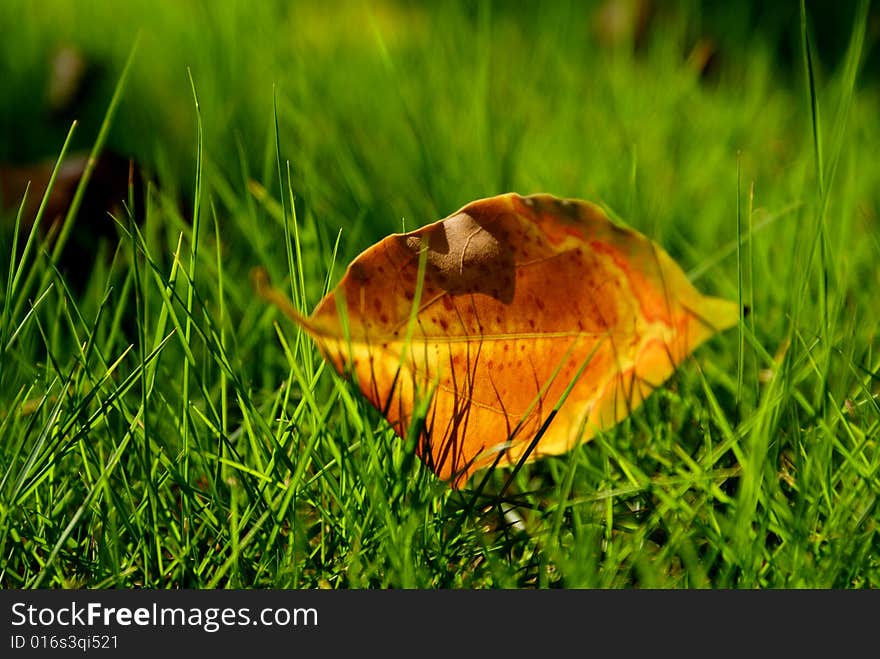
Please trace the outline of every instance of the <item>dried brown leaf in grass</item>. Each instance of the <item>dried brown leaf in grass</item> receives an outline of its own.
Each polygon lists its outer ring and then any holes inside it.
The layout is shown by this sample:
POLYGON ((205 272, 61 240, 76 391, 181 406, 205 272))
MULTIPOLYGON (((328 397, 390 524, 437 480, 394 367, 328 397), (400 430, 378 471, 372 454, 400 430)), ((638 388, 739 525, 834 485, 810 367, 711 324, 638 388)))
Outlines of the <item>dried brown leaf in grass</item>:
POLYGON ((595 204, 541 195, 506 194, 473 202, 445 219, 409 233, 390 235, 354 259, 338 286, 321 301, 309 318, 299 314, 262 280, 257 285, 264 296, 280 305, 310 336, 339 373, 350 375, 366 398, 381 411, 398 434, 406 435, 419 396, 431 395, 426 416, 418 431, 417 452, 436 474, 459 487, 476 470, 496 462, 505 463, 563 453, 623 419, 643 402, 695 348, 719 331, 736 324, 739 314, 736 303, 700 294, 667 252, 638 232, 615 225, 595 204))

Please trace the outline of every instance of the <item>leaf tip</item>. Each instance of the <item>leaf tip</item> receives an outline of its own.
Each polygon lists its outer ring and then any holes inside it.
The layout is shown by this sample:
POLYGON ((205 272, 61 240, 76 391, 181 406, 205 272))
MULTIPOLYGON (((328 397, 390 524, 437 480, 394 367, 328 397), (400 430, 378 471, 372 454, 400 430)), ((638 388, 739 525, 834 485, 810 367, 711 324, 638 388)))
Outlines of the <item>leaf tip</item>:
MULTIPOLYGON (((697 315, 701 323, 705 327, 707 340, 713 334, 721 332, 737 325, 740 319, 741 311, 740 305, 733 301, 724 298, 708 296, 704 296, 697 315)), ((747 316, 750 311, 746 305, 742 310, 742 315, 747 316)))

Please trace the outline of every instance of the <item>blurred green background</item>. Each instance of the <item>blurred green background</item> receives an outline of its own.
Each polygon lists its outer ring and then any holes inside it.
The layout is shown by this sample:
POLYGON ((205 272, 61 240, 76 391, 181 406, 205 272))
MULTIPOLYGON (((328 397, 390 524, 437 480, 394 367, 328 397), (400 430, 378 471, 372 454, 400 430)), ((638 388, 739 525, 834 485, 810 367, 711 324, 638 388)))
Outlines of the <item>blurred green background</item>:
MULTIPOLYGON (((599 199, 652 228, 726 186, 729 196, 739 154, 745 179, 775 185, 810 131, 805 106, 797 3, 619 0, 600 2, 181 2, 9 2, 0 7, 2 83, 0 162, 26 163, 56 155, 74 117, 80 121, 73 148, 91 146, 123 64, 138 37, 141 47, 107 143, 108 149, 136 158, 176 194, 188 195, 194 177, 195 117, 186 68, 190 68, 200 97, 208 160, 230 180, 238 179, 243 155, 253 175, 272 174, 266 163, 273 139, 272 106, 276 87, 284 157, 293 162, 294 186, 323 217, 365 218, 371 234, 396 229, 405 215, 419 223, 444 215, 472 199, 514 189, 599 199), (80 60, 81 76, 72 97, 61 107, 52 107, 51 90, 61 48, 80 60)), ((832 76, 847 49, 856 3, 807 2, 819 76, 832 76)), ((869 19, 863 78, 878 80, 877 11, 869 19)))
MULTIPOLYGON (((92 148, 127 58, 138 47, 104 149, 122 157, 91 184, 112 180, 99 203, 82 205, 70 242, 79 247, 55 269, 39 243, 12 284, 17 256, 4 271, 0 368, 0 586, 208 587, 880 586, 880 421, 876 290, 880 287, 880 15, 875 4, 805 2, 814 85, 807 85, 799 3, 631 0, 583 2, 312 2, 3 0, 0 14, 0 174, 24 180, 35 171, 21 168, 56 158, 75 118, 72 153, 92 148), (374 411, 322 367, 311 343, 254 292, 247 275, 259 265, 308 312, 353 256, 387 233, 441 219, 474 199, 511 191, 593 200, 667 249, 702 291, 748 302, 752 313, 739 327, 712 339, 627 422, 569 454, 525 466, 502 501, 508 470, 490 474, 484 494, 451 491, 419 463, 374 411), (147 210, 134 210, 144 236, 106 204, 125 194, 130 158, 150 185, 147 210), (303 258, 288 258, 285 227, 293 194, 303 258), (193 232, 199 113, 204 126, 199 226, 193 232), (199 95, 196 112, 188 71, 199 95)), ((20 192, 4 192, 0 249, 9 255, 20 192)))

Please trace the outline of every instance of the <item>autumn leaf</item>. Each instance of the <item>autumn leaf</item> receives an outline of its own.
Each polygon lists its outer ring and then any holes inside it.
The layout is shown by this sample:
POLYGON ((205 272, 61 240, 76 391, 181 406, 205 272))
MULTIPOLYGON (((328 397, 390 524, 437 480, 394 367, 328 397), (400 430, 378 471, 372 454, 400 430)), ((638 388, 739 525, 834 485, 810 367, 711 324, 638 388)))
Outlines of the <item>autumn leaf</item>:
POLYGON ((349 375, 400 436, 408 432, 419 397, 429 396, 427 412, 417 440, 417 453, 435 473, 459 487, 474 471, 497 461, 501 464, 564 452, 619 422, 641 404, 695 348, 717 332, 736 324, 739 314, 736 303, 700 294, 669 254, 638 232, 617 226, 594 204, 540 195, 507 194, 473 202, 447 218, 410 233, 390 235, 355 258, 335 290, 326 295, 309 318, 300 315, 262 280, 257 285, 264 296, 279 304, 307 332, 339 373, 349 375))

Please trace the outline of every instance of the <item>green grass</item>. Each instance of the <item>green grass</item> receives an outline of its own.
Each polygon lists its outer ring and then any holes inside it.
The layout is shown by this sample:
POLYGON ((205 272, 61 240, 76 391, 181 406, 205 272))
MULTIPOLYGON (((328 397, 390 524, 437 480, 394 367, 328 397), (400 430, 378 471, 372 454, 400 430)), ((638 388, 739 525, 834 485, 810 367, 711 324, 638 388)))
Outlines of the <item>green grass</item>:
MULTIPOLYGON (((116 587, 880 587, 880 348, 876 294, 880 280, 880 95, 875 80, 860 78, 860 66, 874 41, 862 6, 852 13, 848 47, 836 61, 819 57, 810 10, 784 24, 784 41, 799 56, 790 67, 777 62, 777 43, 760 30, 735 29, 721 40, 719 69, 706 78, 686 62, 689 51, 712 22, 709 9, 693 2, 661 13, 642 48, 601 45, 592 28, 594 8, 579 4, 341 3, 329 11, 305 3, 284 11, 270 3, 43 3, 40 10, 15 0, 0 7, 3 63, 3 159, 28 160, 102 146, 134 156, 152 172, 145 208, 136 216, 115 216, 116 240, 101 242, 93 262, 66 262, 46 239, 16 231, 16 209, 3 212, 0 322, 0 587, 116 587), (631 418, 571 453, 523 466, 505 491, 510 469, 479 474, 460 492, 437 480, 350 385, 330 372, 307 337, 255 294, 248 273, 259 265, 308 313, 356 254, 389 232, 442 218, 473 199, 509 191, 544 192, 596 201, 668 249, 702 290, 749 304, 742 324, 707 343, 631 418), (70 121, 49 121, 42 107, 46 55, 57 43, 73 43, 104 70, 70 137, 70 121)), ((72 213, 66 232, 77 232, 87 219, 72 213)))

